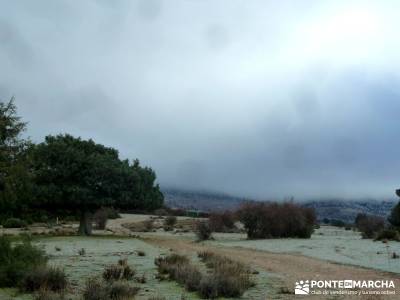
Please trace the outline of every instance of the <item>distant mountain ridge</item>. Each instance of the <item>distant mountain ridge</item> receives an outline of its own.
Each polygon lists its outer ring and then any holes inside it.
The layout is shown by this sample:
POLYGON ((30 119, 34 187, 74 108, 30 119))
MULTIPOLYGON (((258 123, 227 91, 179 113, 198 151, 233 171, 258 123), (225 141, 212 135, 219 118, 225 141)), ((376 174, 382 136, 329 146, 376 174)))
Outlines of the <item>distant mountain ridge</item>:
POLYGON ((311 207, 315 209, 319 220, 321 220, 325 218, 330 219, 334 219, 341 220, 348 223, 352 223, 358 213, 362 213, 379 216, 386 218, 388 217, 393 207, 397 202, 395 201, 366 200, 356 200, 352 201, 336 200, 323 200, 319 201, 309 201, 302 204, 307 207, 311 207))
POLYGON ((162 189, 165 199, 165 203, 169 206, 173 208, 180 208, 198 210, 204 211, 206 212, 218 210, 229 210, 237 208, 240 204, 248 199, 233 196, 221 193, 212 192, 204 191, 194 191, 175 189, 172 188, 162 189))
MULTIPOLYGON (((323 220, 324 218, 341 220, 349 223, 353 222, 358 213, 363 213, 380 216, 385 218, 389 215, 392 208, 398 202, 395 200, 347 200, 329 199, 331 200, 309 201, 299 203, 307 207, 311 207, 315 209, 319 220, 323 220)), ((204 211, 207 212, 214 211, 233 210, 245 201, 252 199, 241 197, 237 197, 221 193, 202 191, 193 191, 168 188, 162 190, 165 198, 165 204, 173 208, 180 208, 204 211)))

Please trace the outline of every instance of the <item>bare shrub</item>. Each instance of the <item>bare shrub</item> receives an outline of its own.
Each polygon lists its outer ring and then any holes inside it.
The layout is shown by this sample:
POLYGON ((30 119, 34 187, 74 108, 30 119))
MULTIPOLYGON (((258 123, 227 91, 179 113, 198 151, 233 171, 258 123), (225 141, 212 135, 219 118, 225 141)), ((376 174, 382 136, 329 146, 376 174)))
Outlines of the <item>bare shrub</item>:
POLYGON ((194 291, 198 290, 199 285, 202 275, 200 271, 196 267, 192 265, 187 257, 175 254, 164 257, 160 257, 155 260, 155 263, 158 268, 158 272, 162 275, 168 275, 169 279, 174 280, 184 286, 189 291, 194 291))
POLYGON ((375 240, 387 240, 400 241, 400 235, 398 231, 394 229, 386 229, 381 231, 376 235, 375 240))
POLYGON ((134 299, 135 295, 139 292, 139 288, 130 286, 130 285, 125 282, 114 282, 109 285, 107 289, 107 293, 109 297, 109 299, 114 300, 125 300, 134 299))
POLYGON ((165 231, 169 231, 173 229, 173 228, 177 222, 177 220, 176 216, 167 216, 164 221, 164 225, 163 227, 165 231))
POLYGON ((142 223, 144 227, 145 231, 152 231, 154 227, 154 220, 149 219, 142 222, 142 223))
POLYGON ((254 285, 253 281, 251 279, 251 272, 250 268, 243 264, 239 262, 233 260, 225 256, 217 255, 212 252, 206 251, 198 253, 199 258, 205 263, 207 267, 213 269, 213 277, 215 281, 219 283, 218 289, 219 287, 218 293, 220 296, 235 297, 239 296, 247 289, 254 285), (237 287, 237 289, 233 291, 231 285, 237 287), (234 294, 233 296, 230 294, 234 294))
POLYGON ((62 269, 53 267, 42 267, 33 270, 28 273, 25 277, 23 281, 22 286, 23 290, 29 292, 37 291, 43 289, 51 291, 56 292, 64 291, 68 285, 68 281, 65 273, 62 269))
POLYGON ((169 279, 174 280, 185 287, 189 291, 197 291, 202 298, 231 297, 239 297, 243 294, 245 290, 254 285, 250 277, 250 270, 244 265, 240 263, 223 256, 216 255, 208 251, 198 253, 198 256, 206 263, 207 267, 211 269, 211 274, 202 274, 198 268, 191 264, 186 257, 174 254, 166 257, 157 258, 155 262, 161 275, 167 275, 169 279))
POLYGON ((120 279, 123 272, 123 267, 119 265, 110 265, 105 268, 102 275, 104 280, 109 281, 118 280, 120 279))
POLYGON ((96 225, 96 229, 103 230, 107 227, 106 226, 108 219, 108 214, 106 210, 104 209, 100 209, 94 214, 93 219, 96 225))
POLYGON ((61 300, 65 299, 63 295, 63 294, 56 293, 48 290, 46 289, 41 289, 35 294, 33 299, 36 300, 61 300))
POLYGON ((211 213, 209 217, 209 221, 210 227, 213 232, 230 232, 234 231, 235 227, 235 223, 234 216, 231 212, 227 211, 220 213, 211 213))
POLYGON ((243 223, 249 239, 264 238, 294 237, 301 238, 309 238, 313 232, 316 219, 315 211, 313 209, 300 206, 293 203, 281 203, 247 202, 240 207, 236 213, 239 219, 243 223))
POLYGON ((379 232, 383 230, 385 225, 384 220, 382 217, 375 216, 364 214, 359 214, 356 216, 355 223, 357 228, 361 233, 363 238, 373 238, 377 237, 378 233, 379 232))
POLYGON ((103 272, 103 279, 107 281, 117 281, 121 279, 129 280, 133 280, 135 273, 136 275, 136 271, 128 265, 128 263, 127 259, 119 259, 117 265, 110 265, 105 268, 103 272))
POLYGON ((199 242, 200 241, 208 240, 210 239, 212 235, 212 231, 207 221, 198 221, 195 226, 195 233, 199 242))
POLYGON ((91 278, 86 281, 85 287, 83 291, 83 299, 86 300, 107 300, 107 291, 104 287, 104 283, 99 280, 94 278, 91 278))
POLYGON ((135 281, 138 283, 139 283, 143 284, 147 282, 147 280, 145 274, 140 275, 142 276, 135 277, 135 281))
POLYGON ((185 256, 180 255, 176 254, 172 254, 165 257, 160 257, 156 258, 154 262, 157 267, 160 274, 168 274, 171 266, 179 264, 185 264, 189 263, 189 259, 185 256))
POLYGON ((128 265, 127 265, 123 267, 122 275, 122 279, 128 280, 132 280, 135 274, 136 273, 134 269, 133 269, 128 265))
POLYGON ((86 283, 83 293, 83 300, 128 300, 133 299, 138 292, 140 288, 131 286, 126 282, 117 282, 119 281, 105 283, 97 279, 91 278, 86 283))

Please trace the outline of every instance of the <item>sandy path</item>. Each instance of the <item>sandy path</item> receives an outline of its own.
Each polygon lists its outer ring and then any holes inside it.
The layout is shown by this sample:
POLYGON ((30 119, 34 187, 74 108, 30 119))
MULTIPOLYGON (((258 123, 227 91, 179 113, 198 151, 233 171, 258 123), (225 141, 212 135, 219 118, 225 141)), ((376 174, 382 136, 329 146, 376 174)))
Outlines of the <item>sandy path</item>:
MULTIPOLYGON (((344 265, 329 262, 300 255, 272 253, 270 252, 220 246, 215 246, 169 237, 153 236, 144 238, 145 242, 165 248, 169 248, 176 252, 185 253, 191 253, 203 250, 211 250, 215 252, 243 262, 252 266, 256 266, 279 276, 282 279, 276 283, 277 292, 282 287, 286 287, 293 291, 294 287, 295 281, 306 279, 319 280, 342 280, 346 279, 359 280, 394 280, 396 288, 396 296, 339 296, 312 296, 313 299, 400 299, 400 275, 369 269, 354 266, 344 265)), ((302 298, 300 296, 280 294, 279 299, 285 299, 302 298)))

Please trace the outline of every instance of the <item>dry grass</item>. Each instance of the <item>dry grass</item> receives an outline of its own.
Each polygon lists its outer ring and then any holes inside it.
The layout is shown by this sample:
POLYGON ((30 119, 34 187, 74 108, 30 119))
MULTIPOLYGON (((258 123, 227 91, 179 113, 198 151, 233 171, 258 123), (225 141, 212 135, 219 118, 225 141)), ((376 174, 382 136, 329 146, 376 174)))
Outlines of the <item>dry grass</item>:
POLYGON ((159 273, 166 278, 173 280, 184 286, 189 291, 197 291, 199 295, 203 298, 230 297, 240 297, 244 291, 254 285, 250 277, 250 270, 242 264, 221 256, 215 254, 207 251, 199 253, 199 256, 212 271, 211 274, 202 274, 198 268, 189 262, 187 257, 175 254, 165 257, 160 257, 155 260, 159 273))
POLYGON ((97 279, 92 278, 87 281, 85 288, 83 292, 83 300, 129 300, 133 299, 138 292, 140 288, 130 286, 127 282, 118 281, 105 283, 97 279))

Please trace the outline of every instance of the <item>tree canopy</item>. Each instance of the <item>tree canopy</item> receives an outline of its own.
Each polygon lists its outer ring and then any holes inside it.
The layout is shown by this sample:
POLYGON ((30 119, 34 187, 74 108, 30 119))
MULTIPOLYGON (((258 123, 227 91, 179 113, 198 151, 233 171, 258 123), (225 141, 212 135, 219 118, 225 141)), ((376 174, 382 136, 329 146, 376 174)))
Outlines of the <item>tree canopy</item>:
POLYGON ((26 125, 17 114, 17 109, 13 98, 6 102, 0 102, 0 210, 2 213, 10 216, 17 212, 25 209, 31 199, 32 193, 32 189, 31 174, 28 167, 29 156, 28 155, 28 150, 31 144, 28 140, 24 140, 20 135, 26 130, 26 125))
POLYGON ((139 160, 128 161, 120 159, 119 154, 116 149, 99 144, 90 139, 86 140, 68 134, 52 135, 47 136, 44 141, 38 144, 34 144, 21 138, 21 133, 26 129, 26 125, 17 115, 17 111, 13 99, 6 103, 0 102, 0 208, 3 214, 10 216, 20 213, 22 208, 54 211, 65 210, 82 216, 81 225, 82 233, 90 233, 88 214, 101 207, 111 207, 125 209, 153 210, 163 206, 163 196, 156 182, 156 173, 150 168, 141 166, 139 160))

